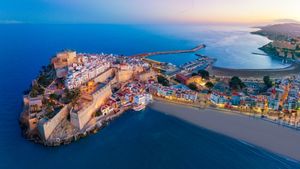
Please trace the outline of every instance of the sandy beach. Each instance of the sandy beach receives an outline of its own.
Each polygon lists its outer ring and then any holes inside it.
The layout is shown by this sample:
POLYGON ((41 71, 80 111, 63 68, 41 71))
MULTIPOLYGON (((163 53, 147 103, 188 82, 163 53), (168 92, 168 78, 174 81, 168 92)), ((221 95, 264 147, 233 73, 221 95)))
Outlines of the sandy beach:
POLYGON ((256 78, 261 78, 264 76, 268 76, 276 78, 286 76, 295 75, 299 73, 300 71, 300 65, 298 62, 294 62, 296 63, 293 63, 289 66, 285 68, 273 69, 237 69, 225 68, 214 66, 211 68, 210 72, 212 75, 219 76, 230 76, 230 77, 234 76, 238 76, 243 78, 247 78, 251 77, 256 78))
POLYGON ((219 133, 235 138, 260 147, 275 153, 300 161, 300 131, 298 131, 275 124, 243 115, 241 115, 224 111, 225 112, 211 109, 201 109, 189 107, 163 102, 156 101, 149 107, 152 109, 166 114, 171 115, 188 122, 193 124, 210 130, 219 133))

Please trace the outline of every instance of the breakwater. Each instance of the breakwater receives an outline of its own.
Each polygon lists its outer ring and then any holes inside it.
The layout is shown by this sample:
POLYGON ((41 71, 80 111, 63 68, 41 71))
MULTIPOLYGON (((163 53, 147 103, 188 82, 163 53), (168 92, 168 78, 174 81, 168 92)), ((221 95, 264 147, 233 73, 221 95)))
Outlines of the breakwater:
POLYGON ((206 47, 206 45, 202 44, 199 45, 194 48, 185 50, 177 50, 165 51, 161 51, 153 52, 145 53, 129 56, 130 57, 141 57, 143 58, 155 55, 159 55, 172 54, 189 53, 192 53, 202 49, 206 47))

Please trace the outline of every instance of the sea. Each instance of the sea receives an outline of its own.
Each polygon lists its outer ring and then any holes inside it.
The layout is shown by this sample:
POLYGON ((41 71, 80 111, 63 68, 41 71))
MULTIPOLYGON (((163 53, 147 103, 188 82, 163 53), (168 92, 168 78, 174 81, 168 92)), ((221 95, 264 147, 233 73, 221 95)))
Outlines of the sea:
MULTIPOLYGON (((56 168, 73 169, 79 168, 124 169, 188 169, 192 168, 215 169, 295 169, 300 168, 299 162, 232 138, 201 128, 148 108, 141 112, 128 112, 112 122, 101 131, 71 144, 58 147, 45 147, 29 141, 22 137, 18 122, 19 116, 22 110, 22 92, 28 88, 31 82, 38 74, 41 67, 49 63, 51 57, 61 50, 70 49, 80 52, 97 53, 111 53, 123 55, 131 55, 145 52, 192 48, 198 44, 205 43, 208 47, 198 53, 213 57, 217 59, 216 65, 231 68, 276 68, 285 67, 279 59, 265 55, 256 55, 252 53, 264 53, 257 48, 271 41, 266 38, 249 33, 256 29, 243 26, 226 26, 214 25, 210 26, 198 25, 130 25, 72 24, 2 24, 0 28, 0 72, 1 76, 0 85, 0 169, 33 169, 37 168, 50 169, 56 168)), ((191 61, 196 58, 194 54, 185 54, 181 55, 169 55, 153 56, 154 59, 179 65, 191 61)))

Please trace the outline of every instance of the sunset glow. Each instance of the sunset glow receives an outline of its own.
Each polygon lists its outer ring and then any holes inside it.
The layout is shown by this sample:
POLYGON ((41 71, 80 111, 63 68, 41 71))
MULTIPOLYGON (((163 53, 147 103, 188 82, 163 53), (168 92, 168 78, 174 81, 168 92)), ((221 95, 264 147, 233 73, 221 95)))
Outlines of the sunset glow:
POLYGON ((300 20, 300 1, 298 0, 246 0, 185 0, 133 0, 103 0, 99 1, 95 0, 37 0, 29 0, 25 2, 20 0, 10 1, 10 0, 0 2, 0 21, 23 22, 38 22, 81 23, 145 23, 178 22, 189 22, 193 23, 202 22, 225 22, 252 23, 267 22, 279 19, 289 19, 300 20), (15 5, 17 1, 19 5, 15 5))

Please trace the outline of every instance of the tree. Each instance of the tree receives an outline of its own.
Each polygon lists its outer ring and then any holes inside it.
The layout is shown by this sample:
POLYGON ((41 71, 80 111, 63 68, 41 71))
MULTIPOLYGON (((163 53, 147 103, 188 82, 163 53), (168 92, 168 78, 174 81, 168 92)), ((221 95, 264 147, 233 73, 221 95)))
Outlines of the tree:
POLYGON ((233 77, 232 77, 229 83, 229 85, 232 90, 237 90, 242 89, 246 86, 245 85, 239 77, 235 76, 233 77))
POLYGON ((198 73, 203 79, 209 79, 209 72, 205 70, 199 70, 198 73))
POLYGON ((263 78, 264 84, 265 84, 267 88, 271 88, 273 85, 273 83, 269 76, 264 76, 263 78))
POLYGON ((53 93, 49 95, 50 99, 59 101, 60 97, 61 96, 54 93, 53 93))
POLYGON ((35 82, 32 86, 31 89, 30 93, 30 97, 38 97, 36 96, 40 95, 44 93, 44 89, 39 86, 40 85, 35 82))
POLYGON ((205 86, 210 89, 211 89, 215 86, 214 85, 213 83, 209 81, 209 82, 206 83, 205 86))
POLYGON ((51 64, 47 66, 42 66, 41 70, 40 71, 39 77, 37 79, 38 84, 43 85, 41 86, 45 87, 49 86, 54 79, 55 77, 55 75, 52 64, 51 64))
POLYGON ((169 86, 169 80, 163 76, 159 75, 157 77, 158 83, 162 84, 164 86, 169 86))
POLYGON ((65 103, 67 103, 67 104, 72 102, 73 105, 75 105, 75 104, 80 97, 80 91, 79 89, 75 89, 71 90, 66 89, 65 92, 66 93, 65 96, 65 103))
POLYGON ((51 83, 47 76, 43 74, 39 76, 37 80, 39 84, 45 87, 46 87, 51 83))
POLYGON ((193 71, 192 76, 197 76, 198 74, 194 72, 193 71))
POLYGON ((100 116, 104 113, 101 112, 101 110, 97 110, 95 114, 95 116, 99 117, 100 116))
POLYGON ((197 85, 195 83, 192 83, 188 84, 188 87, 192 90, 197 91, 198 89, 197 85))

